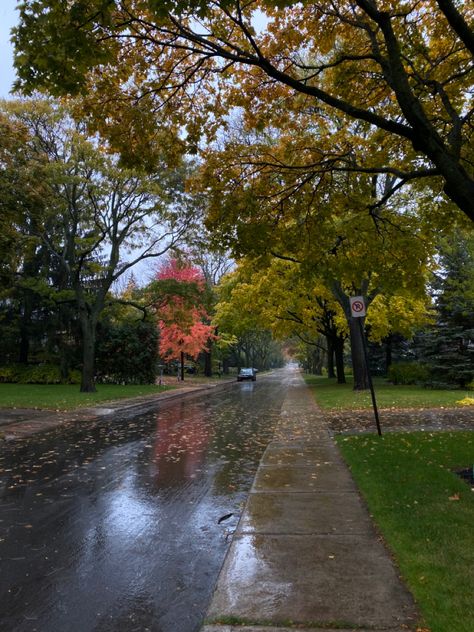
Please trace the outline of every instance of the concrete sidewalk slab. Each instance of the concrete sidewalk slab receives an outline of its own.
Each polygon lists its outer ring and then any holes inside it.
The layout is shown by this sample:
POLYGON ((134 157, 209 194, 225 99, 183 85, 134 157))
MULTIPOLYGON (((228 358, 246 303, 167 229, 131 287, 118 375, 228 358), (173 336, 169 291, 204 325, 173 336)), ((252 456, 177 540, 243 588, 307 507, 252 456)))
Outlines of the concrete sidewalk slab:
POLYGON ((369 536, 332 536, 255 534, 235 536, 220 576, 218 587, 208 614, 211 621, 222 615, 239 617, 246 620, 291 621, 303 624, 310 621, 316 621, 327 626, 340 622, 348 626, 391 628, 406 622, 412 613, 412 607, 406 591, 400 583, 390 560, 382 545, 369 536))
POLYGON ((330 491, 356 491, 356 486, 347 468, 333 462, 324 462, 318 465, 315 463, 312 467, 284 466, 261 466, 258 471, 253 486, 253 491, 268 492, 300 492, 321 490, 330 491))
POLYGON ((261 465, 278 465, 305 466, 312 467, 336 460, 341 461, 339 452, 332 441, 327 439, 326 443, 319 441, 317 445, 309 445, 305 443, 296 442, 292 444, 284 444, 273 442, 268 446, 261 460, 261 465), (330 454, 327 450, 331 450, 330 454))
POLYGON ((237 533, 283 534, 290 533, 297 535, 322 535, 326 534, 339 535, 365 535, 372 529, 372 524, 366 510, 361 504, 359 498, 352 493, 333 493, 321 492, 318 496, 317 510, 308 512, 308 504, 314 503, 313 493, 296 493, 290 492, 278 494, 251 494, 244 513, 239 523, 237 533))
POLYGON ((309 631, 336 629, 340 631, 363 630, 390 632, 415 629, 418 617, 413 599, 400 580, 390 555, 376 532, 350 473, 327 430, 324 418, 299 374, 296 373, 282 408, 281 421, 262 459, 248 500, 221 572, 202 632, 272 632, 290 630, 289 622, 309 631))

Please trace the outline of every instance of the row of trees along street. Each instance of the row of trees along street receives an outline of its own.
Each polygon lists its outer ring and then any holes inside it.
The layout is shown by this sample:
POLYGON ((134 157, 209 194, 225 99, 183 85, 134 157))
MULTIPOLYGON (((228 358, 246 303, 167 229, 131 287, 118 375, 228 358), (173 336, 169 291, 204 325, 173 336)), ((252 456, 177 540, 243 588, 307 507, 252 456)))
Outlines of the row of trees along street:
MULTIPOLYGON (((200 207, 196 197, 185 192, 186 171, 192 167, 182 156, 163 153, 152 174, 122 165, 119 158, 97 135, 90 136, 83 121, 74 119, 72 106, 54 105, 49 99, 4 102, 1 109, 2 135, 2 191, 5 211, 2 235, 2 293, 0 307, 3 345, 1 351, 2 381, 70 382, 75 380, 80 368, 82 392, 94 391, 96 379, 120 382, 155 382, 158 362, 193 360, 204 354, 205 374, 212 374, 211 346, 217 338, 209 312, 213 304, 213 287, 231 263, 225 255, 210 255, 196 235, 200 222, 200 207), (154 278, 140 289, 131 277, 122 291, 113 288, 136 264, 149 259, 159 261, 154 278), (186 256, 179 255, 179 248, 186 248, 186 256), (21 370, 31 363, 33 371, 21 370), (191 256, 200 266, 188 263, 191 256)), ((266 368, 265 359, 251 358, 256 367, 266 368)), ((224 369, 229 354, 220 355, 224 369)), ((231 360, 240 365, 240 353, 231 360)), ((272 361, 280 362, 278 354, 272 361)))
MULTIPOLYGON (((155 305, 166 298, 162 317, 154 310, 161 334, 161 353, 171 358, 185 337, 172 328, 186 312, 186 335, 196 323, 192 342, 211 344, 235 364, 268 364, 273 339, 292 341, 286 347, 303 355, 318 371, 324 358, 328 373, 343 383, 349 355, 356 390, 368 388, 361 333, 349 310, 349 296, 363 295, 369 311, 365 323, 376 371, 385 371, 392 358, 421 362, 415 379, 426 383, 467 385, 474 375, 472 355, 474 299, 471 286, 474 183, 473 127, 474 9, 466 0, 397 0, 340 0, 310 3, 224 0, 206 4, 200 0, 73 2, 66 8, 59 0, 24 1, 20 9, 20 23, 14 33, 19 90, 30 96, 38 89, 65 100, 63 105, 28 99, 3 106, 4 252, 8 254, 1 272, 11 280, 3 311, 21 303, 17 334, 25 361, 33 310, 51 309, 56 320, 51 336, 64 346, 71 305, 82 332, 82 389, 93 388, 93 363, 97 327, 115 281, 139 259, 157 257, 186 243, 187 256, 194 264, 208 249, 231 254, 237 264, 204 302, 201 280, 182 278, 180 288, 162 286, 170 277, 157 278, 155 305), (31 248, 29 257, 18 257, 20 243, 31 248), (205 244, 196 245, 196 232, 205 232, 205 244)), ((144 295, 133 309, 147 311, 144 295)), ((72 355, 63 352, 63 366, 72 355)))

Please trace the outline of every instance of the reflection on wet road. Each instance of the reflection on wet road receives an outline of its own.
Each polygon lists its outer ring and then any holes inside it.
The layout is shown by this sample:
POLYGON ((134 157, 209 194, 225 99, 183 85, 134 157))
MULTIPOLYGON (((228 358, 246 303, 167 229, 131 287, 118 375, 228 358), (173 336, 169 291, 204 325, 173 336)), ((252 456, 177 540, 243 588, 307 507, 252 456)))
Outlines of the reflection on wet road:
POLYGON ((239 514, 264 449, 271 437, 285 393, 286 374, 280 371, 255 383, 241 383, 226 391, 193 401, 184 401, 135 418, 125 417, 40 436, 18 445, 4 445, 0 459, 0 631, 82 632, 111 631, 195 632, 200 625, 239 514), (218 519, 228 514, 234 515, 218 524, 218 519))

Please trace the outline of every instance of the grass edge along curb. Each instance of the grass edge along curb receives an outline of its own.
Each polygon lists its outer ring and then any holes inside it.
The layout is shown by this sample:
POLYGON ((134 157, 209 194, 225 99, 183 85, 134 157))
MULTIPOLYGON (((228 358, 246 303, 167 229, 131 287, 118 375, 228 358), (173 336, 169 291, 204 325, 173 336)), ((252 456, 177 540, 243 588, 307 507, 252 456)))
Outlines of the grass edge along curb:
MULTIPOLYGON (((442 390, 425 388, 421 386, 407 385, 395 385, 387 383, 386 378, 373 378, 378 407, 384 409, 412 408, 416 409, 425 408, 462 407, 461 401, 469 399, 473 395, 472 391, 460 390, 442 390)), ((324 377, 304 374, 304 378, 306 383, 310 388, 317 403, 322 409, 328 411, 369 410, 372 406, 370 391, 354 391, 352 378, 348 378, 347 384, 337 384, 335 380, 324 377)))
POLYGON ((0 384, 0 408, 11 409, 19 408, 56 411, 63 411, 104 404, 112 401, 158 395, 166 391, 173 390, 174 386, 140 385, 124 385, 98 384, 96 393, 80 393, 78 385, 42 385, 0 384))

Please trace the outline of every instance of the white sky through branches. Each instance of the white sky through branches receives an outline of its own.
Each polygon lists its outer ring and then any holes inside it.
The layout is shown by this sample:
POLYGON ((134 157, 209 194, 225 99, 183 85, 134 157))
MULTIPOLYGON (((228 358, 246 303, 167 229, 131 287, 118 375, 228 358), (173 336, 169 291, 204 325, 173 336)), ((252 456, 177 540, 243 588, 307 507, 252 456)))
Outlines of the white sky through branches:
POLYGON ((9 92, 15 79, 15 72, 13 66, 13 47, 10 41, 11 34, 10 33, 11 28, 17 24, 18 20, 18 13, 16 10, 17 0, 0 0, 0 57, 1 61, 0 66, 0 98, 9 98, 9 92))

